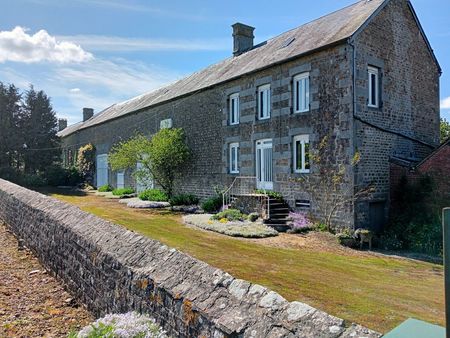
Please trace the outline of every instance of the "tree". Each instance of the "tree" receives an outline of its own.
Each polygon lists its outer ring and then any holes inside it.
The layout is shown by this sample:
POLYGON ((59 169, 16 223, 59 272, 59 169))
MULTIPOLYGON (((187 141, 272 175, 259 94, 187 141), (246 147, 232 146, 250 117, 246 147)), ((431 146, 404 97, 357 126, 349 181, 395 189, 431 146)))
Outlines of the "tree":
POLYGON ((59 139, 57 136, 57 120, 49 98, 43 91, 37 91, 31 86, 29 90, 25 92, 25 97, 19 122, 19 126, 21 131, 21 136, 24 142, 21 151, 23 155, 24 169, 26 173, 34 174, 59 161, 60 161, 59 139))
MULTIPOLYGON (((341 164, 335 164, 333 159, 334 150, 328 136, 323 137, 316 150, 310 153, 312 161, 317 169, 317 173, 302 177, 296 181, 301 182, 303 187, 317 206, 317 212, 319 213, 321 221, 325 224, 327 231, 331 231, 332 227, 333 218, 338 211, 349 204, 353 203, 362 198, 370 196, 374 191, 374 186, 371 184, 361 187, 355 187, 349 175, 351 174, 345 165, 341 164)), ((351 160, 350 165, 354 169, 360 161, 360 155, 357 151, 351 160)))
POLYGON ((13 84, 7 86, 0 82, 0 161, 0 172, 3 177, 10 179, 11 173, 19 164, 17 156, 17 150, 20 144, 20 140, 18 134, 18 122, 21 106, 20 107, 21 100, 21 96, 18 89, 13 84))
POLYGON ((113 147, 109 155, 109 162, 113 170, 122 170, 130 168, 134 170, 135 177, 141 180, 152 179, 165 191, 169 198, 173 195, 175 181, 182 173, 185 166, 191 155, 190 151, 185 141, 185 136, 183 130, 178 127, 173 129, 162 129, 149 139, 141 135, 136 136, 113 147), (143 165, 141 169, 136 170, 136 165, 139 161, 143 165))
POLYGON ((445 118, 441 118, 440 121, 440 136, 441 142, 443 142, 449 138, 450 138, 450 124, 445 118))

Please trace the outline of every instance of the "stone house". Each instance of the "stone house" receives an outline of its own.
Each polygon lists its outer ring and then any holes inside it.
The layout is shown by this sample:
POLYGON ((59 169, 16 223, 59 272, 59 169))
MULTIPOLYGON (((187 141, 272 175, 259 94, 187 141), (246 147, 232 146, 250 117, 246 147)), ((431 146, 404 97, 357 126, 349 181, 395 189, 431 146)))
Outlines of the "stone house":
POLYGON ((233 183, 254 179, 256 188, 280 192, 291 208, 308 211, 320 218, 321 187, 316 201, 305 191, 303 180, 320 181, 321 167, 312 160, 310 154, 318 149, 320 143, 326 136, 330 148, 324 165, 334 169, 345 168, 345 180, 339 193, 350 202, 335 214, 335 222, 343 226, 378 228, 386 218, 389 210, 389 159, 393 156, 408 160, 421 161, 439 144, 439 79, 441 70, 410 2, 406 0, 363 0, 254 46, 254 28, 238 23, 233 25, 233 56, 165 87, 111 106, 94 115, 91 109, 83 109, 83 121, 59 131, 62 141, 66 166, 73 162, 78 147, 90 142, 95 145, 97 153, 97 185, 130 186, 137 185, 130 173, 115 173, 108 169, 107 155, 114 143, 128 138, 138 132, 150 136, 163 127, 183 127, 194 156, 177 185, 179 191, 194 193, 201 197, 213 195, 215 186, 227 188, 233 183), (375 190, 370 196, 358 201, 351 201, 355 191, 369 184, 375 185, 375 190), (352 165, 352 159, 357 152, 361 159, 358 165, 352 165))

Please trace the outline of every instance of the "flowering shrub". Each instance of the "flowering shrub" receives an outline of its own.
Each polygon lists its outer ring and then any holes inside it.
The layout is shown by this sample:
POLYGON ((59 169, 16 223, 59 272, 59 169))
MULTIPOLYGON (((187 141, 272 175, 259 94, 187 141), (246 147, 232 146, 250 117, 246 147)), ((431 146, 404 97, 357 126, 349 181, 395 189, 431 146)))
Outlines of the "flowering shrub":
POLYGON ((291 232, 296 233, 300 233, 308 231, 312 229, 313 228, 313 224, 307 217, 305 213, 297 212, 289 212, 289 217, 292 221, 292 223, 291 232))
POLYGON ((97 320, 90 325, 85 327, 77 334, 70 334, 68 338, 98 338, 102 337, 121 338, 133 338, 137 337, 142 338, 169 338, 166 334, 155 321, 154 319, 145 315, 141 315, 135 312, 131 312, 124 314, 109 314, 104 317, 97 320))
POLYGON ((211 217, 212 220, 219 220, 220 222, 224 222, 221 220, 225 219, 225 223, 227 221, 233 222, 234 221, 243 221, 245 220, 247 216, 236 209, 227 209, 211 217))

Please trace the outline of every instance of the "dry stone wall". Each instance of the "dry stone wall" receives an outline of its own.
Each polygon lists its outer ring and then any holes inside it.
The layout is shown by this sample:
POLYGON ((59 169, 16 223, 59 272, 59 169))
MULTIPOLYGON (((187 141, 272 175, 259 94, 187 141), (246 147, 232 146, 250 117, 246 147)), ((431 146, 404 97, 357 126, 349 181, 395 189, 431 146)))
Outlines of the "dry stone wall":
POLYGON ((358 325, 345 325, 344 321, 300 302, 288 302, 282 296, 261 286, 237 279, 225 272, 151 239, 139 235, 113 223, 108 222, 75 207, 0 179, 0 217, 12 230, 38 257, 45 266, 54 274, 97 316, 109 313, 118 313, 134 310, 151 314, 174 337, 377 337, 381 335, 358 325))

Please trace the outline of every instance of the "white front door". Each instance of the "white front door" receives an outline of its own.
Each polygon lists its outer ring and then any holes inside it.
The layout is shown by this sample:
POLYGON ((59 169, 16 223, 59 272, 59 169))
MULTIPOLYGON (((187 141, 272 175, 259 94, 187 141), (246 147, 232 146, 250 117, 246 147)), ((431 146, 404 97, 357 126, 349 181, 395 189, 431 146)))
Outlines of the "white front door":
POLYGON ((257 187, 258 189, 271 190, 273 189, 273 165, 272 160, 273 156, 272 145, 272 139, 264 139, 256 142, 256 165, 257 187))
POLYGON ((108 163, 107 154, 102 154, 97 156, 96 165, 96 177, 97 187, 100 187, 104 185, 108 184, 108 163))
POLYGON ((123 170, 122 172, 118 172, 117 175, 117 183, 116 185, 117 189, 121 189, 125 187, 124 174, 123 170))

